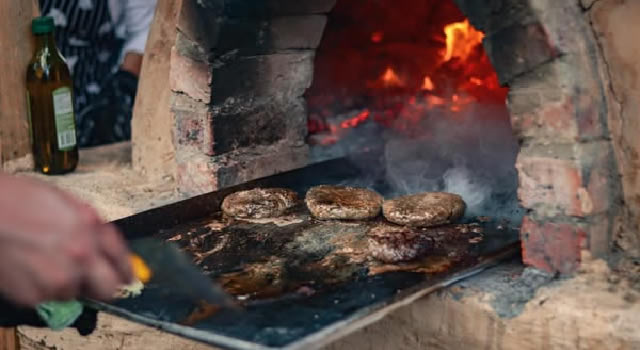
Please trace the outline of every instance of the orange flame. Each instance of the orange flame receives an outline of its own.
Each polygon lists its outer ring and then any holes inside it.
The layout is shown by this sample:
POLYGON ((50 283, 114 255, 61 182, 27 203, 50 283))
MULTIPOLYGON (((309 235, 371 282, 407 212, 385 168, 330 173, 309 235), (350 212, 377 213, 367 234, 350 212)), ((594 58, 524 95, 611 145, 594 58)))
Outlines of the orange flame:
MULTIPOLYGON (((465 116, 462 112, 482 101, 503 102, 506 96, 506 89, 502 88, 488 58, 481 47, 484 34, 473 27, 468 20, 448 24, 436 30, 445 34, 446 47, 441 49, 438 55, 425 57, 425 66, 414 67, 414 65, 398 60, 408 53, 403 46, 394 62, 377 60, 366 71, 373 70, 373 75, 364 81, 368 96, 375 101, 369 108, 361 110, 356 114, 351 114, 349 119, 331 120, 332 113, 331 109, 319 109, 322 116, 309 123, 309 132, 314 136, 313 143, 326 145, 334 144, 347 135, 349 130, 369 121, 410 134, 424 132, 423 128, 413 128, 430 116, 437 116, 443 113, 452 118, 465 116)), ((391 44, 387 46, 388 37, 395 37, 391 29, 377 29, 369 32, 370 43, 375 44, 375 49, 387 53, 399 47, 391 44)), ((329 99, 321 99, 319 105, 343 98, 338 95, 329 99)), ((433 32, 434 39, 440 37, 438 33, 433 32)), ((380 55, 379 59, 385 59, 387 55, 380 55)), ((438 50, 442 46, 429 48, 438 50)), ((348 70, 354 67, 344 67, 348 70)))
POLYGON ((465 61, 471 54, 478 44, 482 42, 484 34, 472 27, 468 20, 452 23, 445 26, 444 30, 446 37, 446 51, 444 57, 444 61, 448 61, 455 57, 465 61))
POLYGON ((433 91, 435 88, 435 86, 433 82, 429 76, 425 76, 421 89, 424 90, 429 91, 433 91))
POLYGON ((387 67, 381 78, 383 82, 385 87, 400 87, 404 85, 403 81, 400 78, 396 73, 391 67, 387 67))

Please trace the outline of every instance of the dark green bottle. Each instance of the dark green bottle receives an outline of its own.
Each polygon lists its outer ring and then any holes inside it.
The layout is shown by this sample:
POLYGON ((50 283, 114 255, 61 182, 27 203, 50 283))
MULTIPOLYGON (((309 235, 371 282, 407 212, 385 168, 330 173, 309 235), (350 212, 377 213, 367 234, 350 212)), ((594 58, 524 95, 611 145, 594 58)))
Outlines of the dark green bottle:
POLYGON ((78 152, 75 117, 73 98, 73 84, 67 64, 56 46, 53 34, 54 28, 53 18, 48 16, 35 18, 32 22, 32 31, 35 36, 35 53, 29 64, 27 71, 27 91, 29 116, 31 131, 31 139, 36 170, 46 174, 63 174, 75 170, 78 162, 78 152))

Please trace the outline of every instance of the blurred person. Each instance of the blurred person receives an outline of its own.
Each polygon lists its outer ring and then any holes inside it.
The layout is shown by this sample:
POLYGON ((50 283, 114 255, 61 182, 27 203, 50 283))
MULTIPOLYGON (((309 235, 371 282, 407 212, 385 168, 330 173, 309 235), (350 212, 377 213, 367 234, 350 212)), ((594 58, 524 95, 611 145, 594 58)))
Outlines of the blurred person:
POLYGON ((53 17, 55 25, 55 36, 57 45, 67 62, 74 82, 74 91, 78 142, 79 148, 129 140, 131 136, 130 122, 145 47, 157 0, 39 0, 41 14, 53 17))
MULTIPOLYGON (((33 306, 52 300, 66 300, 83 297, 105 300, 111 298, 118 287, 129 283, 133 279, 127 246, 116 227, 103 221, 94 209, 64 192, 37 180, 0 173, 0 296, 20 305, 33 306)), ((157 0, 40 0, 41 14, 53 16, 56 27, 55 35, 58 46, 67 61, 73 77, 79 144, 85 147, 130 139, 130 121, 144 49, 157 0)))
POLYGON ((117 288, 130 282, 133 278, 129 258, 129 252, 120 234, 115 227, 102 221, 95 210, 64 192, 33 179, 8 175, 0 173, 0 257, 0 296, 20 305, 31 306, 50 300, 67 300, 79 297, 86 297, 106 300, 112 297, 117 288))

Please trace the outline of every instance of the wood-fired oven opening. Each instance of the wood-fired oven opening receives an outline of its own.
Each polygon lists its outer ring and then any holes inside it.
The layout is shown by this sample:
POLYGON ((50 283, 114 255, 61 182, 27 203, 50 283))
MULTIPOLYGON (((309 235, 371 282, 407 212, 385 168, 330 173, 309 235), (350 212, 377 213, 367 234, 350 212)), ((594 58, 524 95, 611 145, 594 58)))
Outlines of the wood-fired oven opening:
MULTIPOLYGON (((517 177, 514 166, 518 148, 510 123, 506 100, 508 88, 500 85, 497 75, 482 45, 484 34, 473 26, 453 1, 357 1, 339 0, 331 11, 315 58, 313 83, 305 95, 308 108, 308 139, 312 162, 344 156, 355 158, 362 152, 380 153, 382 160, 374 165, 361 161, 372 177, 383 177, 389 195, 405 194, 431 190, 443 190, 461 194, 470 206, 470 215, 512 216, 518 207, 516 199, 517 177)), ((358 179, 353 185, 372 186, 376 181, 369 179, 358 179)))

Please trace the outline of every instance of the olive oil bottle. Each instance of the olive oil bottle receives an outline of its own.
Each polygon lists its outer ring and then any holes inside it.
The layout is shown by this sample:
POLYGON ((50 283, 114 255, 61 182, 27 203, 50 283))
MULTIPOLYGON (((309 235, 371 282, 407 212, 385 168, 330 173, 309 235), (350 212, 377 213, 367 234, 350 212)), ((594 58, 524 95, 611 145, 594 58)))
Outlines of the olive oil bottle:
POLYGON ((78 153, 75 116, 73 101, 73 84, 69 70, 63 57, 57 48, 53 34, 54 28, 53 18, 48 16, 36 17, 32 22, 32 31, 35 37, 35 53, 29 64, 27 71, 27 99, 31 132, 31 139, 36 170, 46 174, 63 174, 75 170, 78 162, 78 153))

